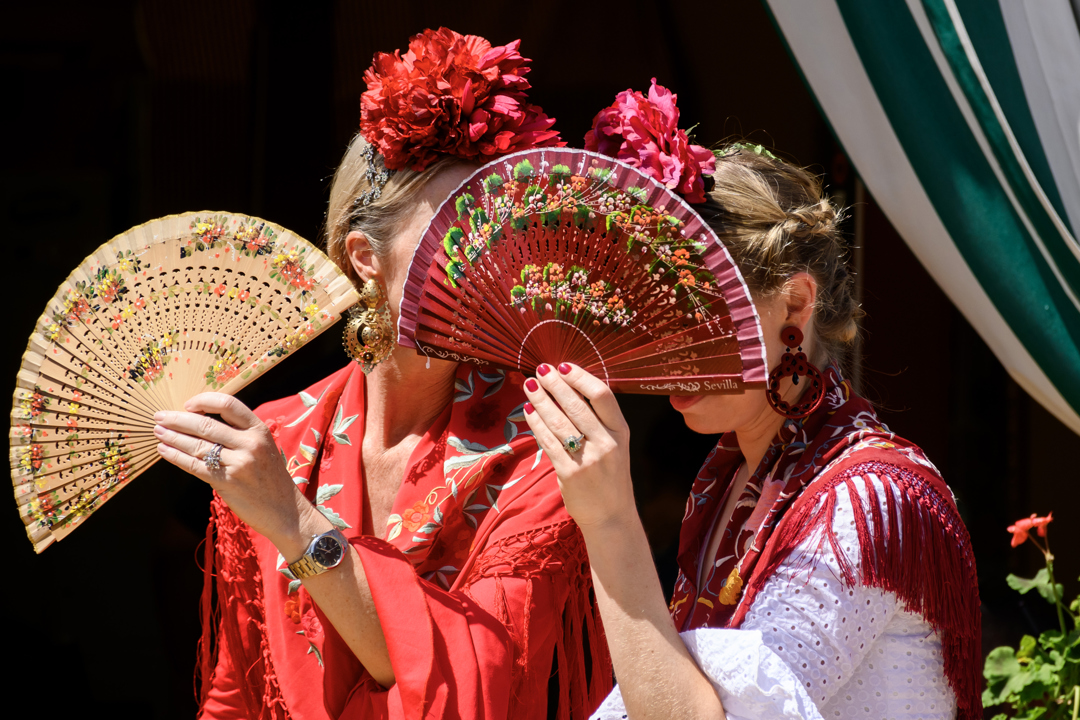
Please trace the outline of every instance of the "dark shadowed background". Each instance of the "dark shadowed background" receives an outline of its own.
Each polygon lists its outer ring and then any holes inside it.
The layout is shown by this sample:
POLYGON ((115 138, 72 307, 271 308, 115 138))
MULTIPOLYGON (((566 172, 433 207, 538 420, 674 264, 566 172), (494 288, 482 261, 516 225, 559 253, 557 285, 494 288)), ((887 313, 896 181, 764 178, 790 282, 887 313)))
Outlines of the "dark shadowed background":
MULTIPOLYGON (((0 12, 0 87, 4 101, 0 155, 0 211, 13 292, 3 371, 13 386, 22 350, 47 299, 80 260, 117 233, 156 217, 193 210, 224 210, 260 215, 319 243, 331 175, 358 123, 362 76, 374 51, 401 48, 419 29, 444 25, 503 44, 521 37, 523 54, 534 59, 532 98, 557 120, 564 139, 577 146, 596 112, 627 87, 647 90, 651 76, 678 93, 683 122, 703 145, 742 135, 822 174, 836 201, 853 207, 849 224, 866 316, 853 376, 894 430, 923 446, 955 490, 978 556, 987 649, 1052 623, 1049 605, 1014 594, 1003 582, 1008 571, 1032 575, 1042 559, 1028 546, 1011 551, 1005 527, 1018 517, 1055 510, 1051 534, 1068 594, 1075 594, 1080 566, 1080 490, 1066 451, 1078 447, 1078 439, 1023 393, 915 260, 859 181, 804 86, 762 6, 752 0, 511 3, 170 1, 83 3, 64 1, 8 4, 0 12)), ((183 718, 196 712, 192 683, 202 574, 195 555, 206 526, 209 490, 198 481, 161 464, 142 476, 68 540, 35 557, 12 501, 4 524, 10 633, 7 705, 27 712, 63 710, 115 718, 183 718)), ((663 580, 670 590, 680 521, 690 482, 715 438, 692 435, 663 398, 623 397, 633 432, 638 500, 663 580)), ((239 396, 251 406, 301 389, 347 362, 333 329, 239 396)))

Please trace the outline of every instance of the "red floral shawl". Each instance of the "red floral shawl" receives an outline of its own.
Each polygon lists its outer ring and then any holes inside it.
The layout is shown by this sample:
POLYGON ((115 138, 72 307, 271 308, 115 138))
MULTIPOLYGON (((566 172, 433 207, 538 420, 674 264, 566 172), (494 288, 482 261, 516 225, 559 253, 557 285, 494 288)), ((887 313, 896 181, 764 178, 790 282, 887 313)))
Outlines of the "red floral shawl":
POLYGON ((545 717, 553 654, 558 668, 559 718, 586 717, 611 689, 611 671, 597 611, 589 599, 591 581, 583 540, 563 506, 553 469, 524 424, 521 378, 462 366, 457 374, 455 398, 414 450, 386 528, 361 536, 364 497, 361 459, 364 407, 364 376, 354 364, 293 397, 264 405, 256 411, 273 431, 291 474, 310 500, 349 538, 362 561, 387 642, 397 682, 388 690, 377 685, 285 568, 285 561, 265 538, 249 531, 218 498, 213 505, 206 552, 207 583, 203 600, 204 635, 201 652, 203 718, 294 718, 545 717), (592 660, 587 668, 586 639, 592 660))
POLYGON ((957 697, 960 720, 981 718, 980 683, 981 637, 977 577, 968 535, 946 484, 919 448, 887 431, 868 402, 854 395, 833 367, 825 371, 827 393, 819 410, 801 421, 787 421, 749 480, 725 529, 716 556, 717 562, 696 588, 701 554, 742 459, 734 433, 725 434, 708 457, 693 484, 681 531, 679 557, 680 571, 669 609, 679 630, 703 627, 739 627, 764 584, 798 545, 809 538, 819 537, 819 549, 828 541, 840 564, 844 582, 857 582, 895 592, 910 610, 920 613, 941 636, 946 676, 957 697), (857 578, 830 528, 838 492, 846 489, 852 497, 861 550, 861 578, 857 578), (898 486, 899 498, 885 492, 889 528, 903 527, 904 544, 897 533, 885 533, 878 497, 870 497, 870 513, 862 513, 854 478, 872 473, 898 486))

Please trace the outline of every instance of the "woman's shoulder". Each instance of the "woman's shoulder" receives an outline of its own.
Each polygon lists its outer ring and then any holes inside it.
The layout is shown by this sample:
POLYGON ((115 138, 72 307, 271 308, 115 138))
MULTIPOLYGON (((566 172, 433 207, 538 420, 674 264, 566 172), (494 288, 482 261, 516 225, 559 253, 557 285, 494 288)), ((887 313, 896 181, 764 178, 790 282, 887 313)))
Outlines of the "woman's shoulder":
MULTIPOLYGON (((917 445, 893 433, 865 431, 853 434, 832 452, 828 463, 808 485, 807 490, 824 489, 837 486, 841 483, 860 479, 867 481, 874 480, 881 484, 886 484, 905 495, 925 491, 947 495, 951 502, 952 495, 939 470, 917 445)), ((855 483, 856 490, 860 483, 855 483)))

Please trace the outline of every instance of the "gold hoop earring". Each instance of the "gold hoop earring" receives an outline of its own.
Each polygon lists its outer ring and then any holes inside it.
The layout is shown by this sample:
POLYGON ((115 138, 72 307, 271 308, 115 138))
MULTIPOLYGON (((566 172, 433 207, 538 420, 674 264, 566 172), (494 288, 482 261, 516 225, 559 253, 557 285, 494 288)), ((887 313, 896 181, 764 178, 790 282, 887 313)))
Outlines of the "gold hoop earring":
POLYGON ((393 350, 392 327, 389 305, 385 292, 379 283, 374 279, 370 279, 365 284, 360 294, 360 302, 348 311, 349 316, 344 331, 343 344, 348 355, 359 364, 366 375, 387 358, 393 350))

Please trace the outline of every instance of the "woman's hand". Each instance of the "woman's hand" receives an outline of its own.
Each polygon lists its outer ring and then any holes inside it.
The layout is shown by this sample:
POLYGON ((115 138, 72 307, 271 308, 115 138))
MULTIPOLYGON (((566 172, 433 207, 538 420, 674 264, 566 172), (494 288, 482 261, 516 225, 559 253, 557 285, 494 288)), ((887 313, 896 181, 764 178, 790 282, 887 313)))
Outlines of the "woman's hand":
POLYGON ((249 408, 231 396, 212 392, 198 395, 184 403, 187 412, 163 411, 155 414, 155 434, 160 442, 157 449, 164 459, 203 480, 213 487, 236 515, 253 529, 277 544, 298 531, 301 516, 312 507, 295 485, 269 430, 249 408), (204 459, 216 443, 221 445, 220 468, 211 471, 204 459), (218 414, 225 422, 219 422, 206 414, 218 414))
POLYGON ((536 378, 531 378, 524 384, 528 402, 525 407, 526 420, 540 445, 553 463, 567 510, 584 532, 636 516, 628 453, 629 430, 614 395, 605 383, 577 366, 564 363, 556 369, 549 365, 540 365, 536 378), (585 438, 581 448, 575 452, 568 451, 563 443, 567 438, 581 435, 585 438))

